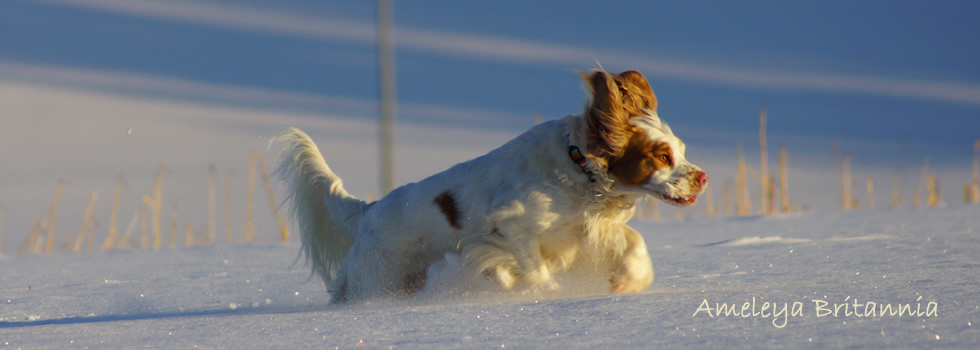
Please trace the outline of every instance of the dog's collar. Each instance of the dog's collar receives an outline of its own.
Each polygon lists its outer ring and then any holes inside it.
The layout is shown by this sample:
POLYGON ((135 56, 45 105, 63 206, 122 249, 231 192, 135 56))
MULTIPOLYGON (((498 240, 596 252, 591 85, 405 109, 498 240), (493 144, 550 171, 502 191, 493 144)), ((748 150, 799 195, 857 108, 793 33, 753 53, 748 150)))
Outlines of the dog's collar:
POLYGON ((582 170, 588 177, 590 182, 596 183, 595 173, 586 165, 587 159, 582 153, 578 146, 573 145, 569 145, 568 152, 570 157, 582 170))

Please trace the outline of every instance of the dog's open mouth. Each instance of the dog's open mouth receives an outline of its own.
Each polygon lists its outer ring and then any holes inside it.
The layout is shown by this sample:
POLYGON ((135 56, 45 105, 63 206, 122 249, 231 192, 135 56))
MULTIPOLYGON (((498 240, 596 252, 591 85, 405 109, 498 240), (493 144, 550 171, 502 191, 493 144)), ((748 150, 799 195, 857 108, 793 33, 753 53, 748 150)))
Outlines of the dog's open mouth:
POLYGON ((663 193, 658 193, 659 197, 664 201, 668 203, 676 206, 683 207, 689 206, 695 204, 697 200, 697 195, 681 196, 673 196, 663 193))

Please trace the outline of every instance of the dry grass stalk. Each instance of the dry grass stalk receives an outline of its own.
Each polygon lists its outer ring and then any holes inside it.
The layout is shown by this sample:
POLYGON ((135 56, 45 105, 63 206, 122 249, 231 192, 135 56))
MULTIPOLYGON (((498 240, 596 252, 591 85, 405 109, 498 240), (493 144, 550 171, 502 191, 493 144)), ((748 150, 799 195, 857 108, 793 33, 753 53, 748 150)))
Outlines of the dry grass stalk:
POLYGON ((971 198, 971 202, 975 203, 980 202, 980 140, 976 140, 974 147, 973 166, 972 185, 971 198))
POLYGON ((723 187, 721 195, 723 199, 725 214, 727 216, 732 216, 732 203, 731 188, 732 182, 731 184, 731 179, 727 179, 723 187))
POLYGON ((780 192, 781 212, 786 213, 791 210, 791 206, 788 194, 788 179, 787 175, 788 171, 788 153, 784 145, 780 145, 779 156, 779 176, 780 192))
POLYGON ((776 188, 775 177, 773 173, 768 177, 769 181, 767 185, 767 192, 769 199, 767 203, 768 207, 765 213, 767 215, 773 215, 776 213, 775 206, 775 196, 776 188))
POLYGON ((132 232, 141 221, 140 219, 144 217, 142 208, 140 211, 135 212, 127 227, 122 236, 115 245, 115 248, 122 249, 129 248, 133 247, 132 243, 131 234, 132 232))
POLYGON ((176 247, 177 241, 177 235, 178 221, 179 211, 176 205, 173 210, 170 228, 170 241, 169 245, 171 248, 176 247))
POLYGON ((659 200, 658 200, 654 198, 648 198, 648 201, 650 205, 651 215, 652 213, 652 219, 657 220, 661 219, 661 215, 659 205, 659 200))
POLYGON ((935 174, 930 174, 928 178, 928 196, 927 205, 930 207, 935 207, 940 203, 939 185, 938 180, 935 174))
POLYGON ((759 140, 760 144, 760 200, 760 213, 764 215, 770 214, 770 201, 771 197, 769 176, 767 162, 768 157, 767 153, 766 132, 766 123, 767 113, 765 103, 760 112, 759 140))
POLYGON ((255 150, 253 149, 248 158, 248 178, 246 200, 246 208, 245 231, 244 242, 249 243, 253 241, 254 236, 253 207, 254 188, 255 178, 255 160, 253 155, 255 150))
POLYGON ((868 208, 874 208, 875 203, 873 193, 874 189, 873 178, 869 175, 866 180, 866 181, 868 208))
MULTIPOLYGON (((95 204, 98 198, 98 194, 97 191, 93 191, 89 202, 83 217, 81 228, 77 236, 72 249, 72 252, 77 253, 81 251, 83 241, 85 237, 86 231, 90 228, 92 221, 92 212, 95 204)), ((91 247, 91 240, 88 245, 91 247)))
POLYGON ((896 168, 892 178, 891 192, 891 196, 890 200, 889 207, 894 208, 899 207, 904 199, 900 192, 900 172, 899 168, 896 168))
POLYGON ((154 185, 152 207, 152 215, 153 249, 159 249, 161 245, 161 226, 162 192, 162 177, 165 170, 165 165, 161 164, 158 169, 155 176, 154 185))
POLYGON ((189 220, 186 227, 185 234, 185 245, 187 246, 191 246, 194 244, 194 240, 193 221, 189 220))
POLYGON ((125 182, 123 178, 120 175, 116 180, 114 188, 113 200, 111 208, 108 235, 101 248, 103 250, 107 250, 111 249, 118 236, 118 229, 117 225, 119 204, 122 187, 124 186, 125 182))
POLYGON ((922 193, 923 189, 927 186, 927 181, 929 173, 928 167, 930 158, 926 157, 922 170, 919 183, 914 193, 913 200, 913 205, 917 207, 921 203, 922 193))
POLYGON ((711 217, 715 216, 715 208, 712 197, 712 187, 709 183, 706 187, 704 196, 706 200, 706 216, 711 217))
POLYGON ((47 232, 48 222, 47 218, 43 218, 40 223, 38 234, 31 248, 31 252, 34 254, 40 254, 44 252, 46 237, 42 232, 47 232))
POLYGON ((751 215, 751 204, 748 192, 747 178, 747 167, 745 163, 743 151, 741 144, 737 145, 738 166, 736 174, 736 185, 735 193, 736 200, 735 202, 737 215, 742 216, 751 215))
POLYGON ((288 226, 285 221, 282 220, 279 214, 276 204, 272 188, 267 176, 266 170, 269 164, 263 155, 257 150, 253 149, 250 154, 250 158, 256 158, 260 160, 257 166, 263 182, 269 202, 270 208, 274 217, 276 224, 280 231, 283 242, 288 242, 289 238, 288 226))
POLYGON ((233 229, 232 212, 232 191, 231 182, 232 178, 235 173, 233 169, 229 170, 226 176, 226 183, 225 190, 226 188, 225 219, 226 228, 225 235, 225 243, 233 243, 233 237, 232 233, 233 229))
POLYGON ((216 242, 216 189, 215 168, 213 164, 209 164, 208 174, 209 184, 208 211, 208 238, 210 242, 216 242))
POLYGON ((834 140, 832 143, 832 149, 835 174, 838 184, 839 196, 841 204, 841 208, 844 208, 848 205, 845 199, 844 189, 843 178, 840 159, 838 141, 834 140))
POLYGON ((971 203, 971 198, 972 192, 971 185, 967 183, 964 187, 964 203, 971 203))
POLYGON ((32 228, 31 228, 27 237, 20 248, 17 253, 18 255, 22 255, 28 252, 29 248, 35 244, 37 238, 37 234, 40 224, 40 220, 35 218, 33 222, 32 228))
POLYGON ((60 199, 62 189, 64 184, 69 183, 65 180, 59 180, 57 184, 56 191, 49 211, 49 215, 47 219, 47 241, 44 250, 45 253, 50 253, 53 249, 54 245, 55 227, 57 207, 60 199))
POLYGON ((153 201, 151 200, 149 196, 145 195, 142 198, 142 203, 140 213, 140 227, 141 231, 140 240, 140 249, 149 249, 148 224, 148 219, 147 221, 148 212, 153 205, 153 201))
POLYGON ((850 155, 844 155, 841 170, 842 196, 843 196, 842 201, 843 204, 842 209, 847 210, 854 209, 854 201, 851 186, 852 185, 850 167, 850 155))

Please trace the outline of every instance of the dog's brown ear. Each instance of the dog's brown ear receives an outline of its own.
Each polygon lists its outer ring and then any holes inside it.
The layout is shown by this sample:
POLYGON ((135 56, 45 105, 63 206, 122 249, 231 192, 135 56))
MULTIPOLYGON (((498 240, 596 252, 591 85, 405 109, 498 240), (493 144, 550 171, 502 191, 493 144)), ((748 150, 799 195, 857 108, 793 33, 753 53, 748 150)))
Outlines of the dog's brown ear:
POLYGON ((647 79, 641 73, 631 70, 619 74, 618 78, 619 86, 622 91, 624 107, 631 116, 640 114, 644 108, 655 112, 658 104, 654 93, 647 79))
POLYGON ((629 123, 630 113, 624 108, 622 92, 615 76, 603 71, 596 71, 590 75, 582 74, 592 94, 591 104, 586 107, 585 117, 586 125, 586 141, 588 145, 589 152, 598 157, 608 159, 620 156, 632 133, 629 123))

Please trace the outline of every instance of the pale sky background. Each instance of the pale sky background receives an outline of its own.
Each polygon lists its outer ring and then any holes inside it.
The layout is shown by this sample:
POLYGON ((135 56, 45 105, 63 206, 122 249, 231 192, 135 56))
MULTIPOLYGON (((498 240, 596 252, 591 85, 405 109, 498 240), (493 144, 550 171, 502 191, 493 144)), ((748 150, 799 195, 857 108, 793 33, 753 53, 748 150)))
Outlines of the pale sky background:
MULTIPOLYGON (((717 196, 723 183, 734 175, 735 145, 742 143, 752 165, 758 164, 758 112, 763 102, 768 105, 770 164, 774 169, 778 144, 790 149, 790 192, 795 201, 817 210, 836 210, 838 201, 831 154, 833 139, 854 159, 855 188, 863 190, 864 177, 875 177, 877 205, 886 204, 893 170, 901 168, 903 192, 909 202, 925 157, 940 178, 944 199, 952 205, 962 202, 962 187, 969 179, 973 143, 980 137, 980 31, 980 3, 973 1, 820 1, 686 2, 626 1, 600 5, 586 1, 394 2, 398 102, 397 183, 412 182, 490 150, 532 126, 535 114, 549 120, 580 111, 587 95, 575 71, 592 69, 598 62, 608 70, 636 69, 647 75, 660 101, 659 113, 688 144, 688 157, 711 173, 717 196)), ((375 1, 269 1, 7 0, 0 2, 0 201, 3 253, 16 250, 34 219, 46 215, 58 179, 68 180, 59 209, 59 234, 75 235, 92 190, 99 191, 96 232, 106 231, 114 179, 122 175, 126 180, 119 225, 124 227, 152 186, 153 173, 162 162, 168 169, 164 178, 165 220, 176 206, 180 225, 206 223, 207 166, 214 163, 219 172, 219 204, 224 200, 224 176, 232 169, 237 224, 241 224, 249 148, 266 149, 267 139, 287 126, 299 126, 314 136, 330 164, 358 197, 378 190, 376 135, 377 101, 375 1)), ((268 228, 268 205, 261 188, 257 188, 256 219, 268 228)))

